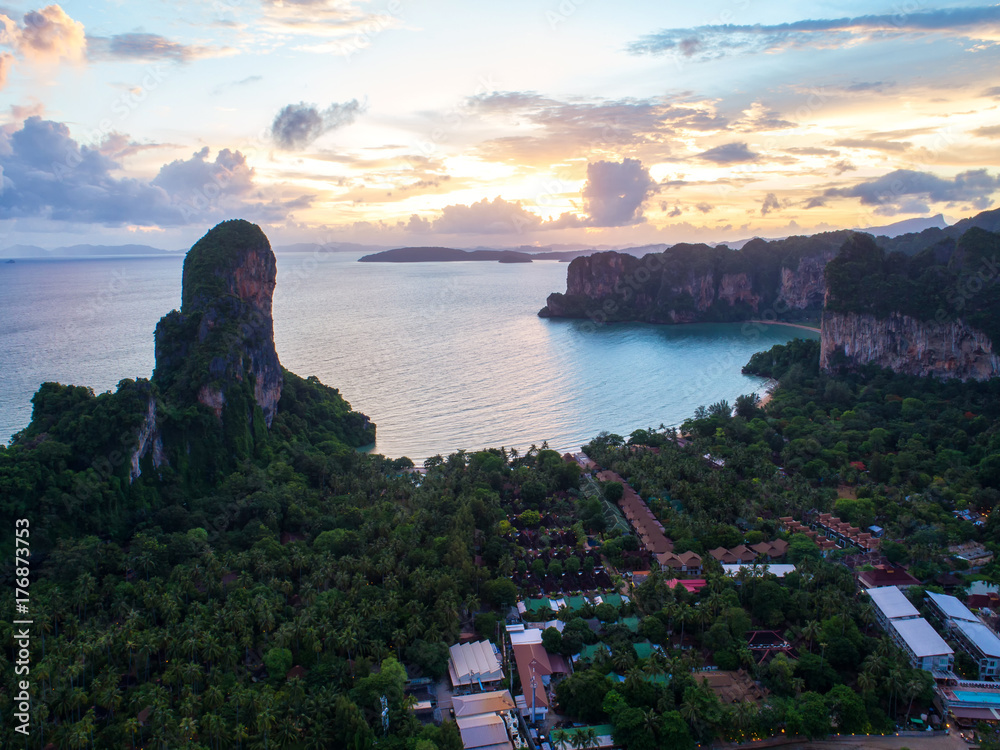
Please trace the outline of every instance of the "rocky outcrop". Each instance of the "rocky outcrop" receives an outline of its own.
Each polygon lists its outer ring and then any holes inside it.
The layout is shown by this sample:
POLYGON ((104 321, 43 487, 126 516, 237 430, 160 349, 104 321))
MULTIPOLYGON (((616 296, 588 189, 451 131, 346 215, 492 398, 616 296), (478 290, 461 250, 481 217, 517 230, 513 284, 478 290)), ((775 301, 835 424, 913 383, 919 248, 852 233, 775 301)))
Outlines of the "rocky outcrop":
MULTIPOLYGON (((544 317, 590 318, 596 322, 634 320, 653 323, 681 323, 701 321, 747 320, 771 306, 780 314, 792 310, 821 310, 825 290, 822 268, 834 251, 825 245, 823 255, 801 257, 797 269, 781 268, 776 257, 768 265, 723 247, 714 248, 703 245, 679 245, 660 253, 647 254, 641 258, 622 252, 603 252, 573 260, 568 267, 566 293, 551 293, 539 315, 544 317)), ((750 251, 760 253, 760 245, 767 249, 767 244, 760 240, 750 251)))
POLYGON ((137 432, 137 445, 130 457, 130 483, 138 478, 141 474, 140 461, 151 452, 153 468, 158 468, 167 462, 163 447, 162 437, 158 429, 156 401, 153 397, 149 397, 145 418, 137 432))
MULTIPOLYGON (((169 394, 198 402, 212 410, 220 420, 225 418, 227 404, 233 403, 236 393, 247 394, 260 409, 266 426, 271 426, 281 394, 283 375, 273 341, 272 299, 276 280, 276 261, 266 236, 256 225, 238 219, 217 225, 192 247, 184 261, 182 306, 161 319, 156 331, 156 368, 154 379, 169 394)), ((253 419, 253 410, 239 397, 236 419, 253 419)))
POLYGON ((869 314, 829 312, 823 314, 820 363, 824 370, 873 364, 904 374, 966 380, 982 380, 1000 375, 1000 356, 994 352, 990 338, 983 332, 969 326, 961 319, 939 324, 932 321, 921 321, 906 315, 894 313, 883 319, 869 314))
POLYGON ((800 260, 796 269, 782 267, 778 297, 778 309, 802 310, 822 308, 826 292, 824 273, 825 266, 837 254, 831 251, 817 256, 805 257, 800 260))
POLYGON ((749 273, 740 273, 738 274, 724 274, 719 283, 717 293, 717 298, 732 306, 739 301, 748 304, 753 311, 757 312, 761 297, 753 292, 751 279, 749 273))

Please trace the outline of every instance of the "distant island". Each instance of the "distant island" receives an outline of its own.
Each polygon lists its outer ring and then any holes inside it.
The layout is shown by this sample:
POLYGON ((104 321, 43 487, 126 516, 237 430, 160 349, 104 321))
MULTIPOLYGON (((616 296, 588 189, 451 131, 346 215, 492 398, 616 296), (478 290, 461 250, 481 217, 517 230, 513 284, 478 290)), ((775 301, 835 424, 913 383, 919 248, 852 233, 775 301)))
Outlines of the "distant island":
POLYGON ((511 250, 466 250, 442 247, 404 247, 371 254, 360 258, 359 262, 405 263, 428 262, 489 261, 503 263, 530 263, 536 260, 568 261, 594 251, 586 250, 530 253, 511 250))

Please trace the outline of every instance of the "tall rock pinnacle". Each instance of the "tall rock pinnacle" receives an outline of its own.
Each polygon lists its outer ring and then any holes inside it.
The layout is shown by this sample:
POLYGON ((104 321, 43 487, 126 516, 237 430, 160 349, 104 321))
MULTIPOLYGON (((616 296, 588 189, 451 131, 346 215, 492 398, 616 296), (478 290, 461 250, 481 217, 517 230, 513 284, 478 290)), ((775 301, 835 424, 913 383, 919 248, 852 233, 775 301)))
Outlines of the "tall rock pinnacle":
POLYGON ((223 423, 235 418, 245 424, 253 424, 257 405, 267 427, 271 425, 282 390, 283 374, 273 341, 272 299, 276 278, 276 261, 266 236, 258 226, 244 220, 229 220, 214 227, 191 248, 184 261, 181 309, 172 311, 160 320, 155 333, 156 368, 153 377, 161 390, 183 404, 197 402, 212 409, 223 423))

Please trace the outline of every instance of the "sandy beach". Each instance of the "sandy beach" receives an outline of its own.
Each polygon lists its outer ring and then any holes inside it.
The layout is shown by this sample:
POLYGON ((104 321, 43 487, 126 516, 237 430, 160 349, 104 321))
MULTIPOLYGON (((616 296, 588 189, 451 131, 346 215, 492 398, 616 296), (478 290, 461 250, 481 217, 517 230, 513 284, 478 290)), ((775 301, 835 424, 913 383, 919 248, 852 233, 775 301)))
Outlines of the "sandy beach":
POLYGON ((798 328, 815 332, 820 333, 822 329, 815 327, 813 327, 801 324, 779 321, 751 320, 747 322, 769 325, 778 325, 798 328))

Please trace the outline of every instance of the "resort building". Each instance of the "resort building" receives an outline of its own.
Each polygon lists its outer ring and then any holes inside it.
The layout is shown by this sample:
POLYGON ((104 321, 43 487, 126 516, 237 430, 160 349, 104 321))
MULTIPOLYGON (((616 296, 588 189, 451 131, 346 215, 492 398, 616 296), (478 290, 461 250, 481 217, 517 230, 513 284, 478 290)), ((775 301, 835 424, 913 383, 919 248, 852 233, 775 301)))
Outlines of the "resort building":
POLYGON ((919 612, 900 589, 894 586, 866 589, 874 608, 876 620, 884 630, 888 630, 890 622, 894 620, 904 620, 920 618, 919 612))
POLYGON ((452 686, 457 689, 467 689, 471 692, 476 690, 485 691, 498 685, 504 678, 498 653, 494 645, 486 640, 450 646, 448 668, 452 686))
POLYGON ((1000 687, 996 683, 961 680, 955 677, 936 687, 934 703, 943 715, 949 715, 962 728, 974 727, 979 721, 994 724, 1000 721, 1000 687))
POLYGON ((701 575, 702 571, 702 557, 692 551, 688 551, 678 554, 671 552, 656 555, 657 560, 663 569, 669 569, 674 575, 683 574, 697 577, 701 575))
POLYGON ((901 589, 919 585, 921 582, 901 567, 884 564, 875 565, 872 570, 855 570, 855 575, 860 586, 865 589, 893 586, 901 589))
POLYGON ((932 593, 928 593, 926 600, 931 610, 954 640, 977 664, 980 680, 997 680, 1000 675, 1000 638, 956 597, 932 593))
POLYGON ((737 577, 740 570, 745 570, 751 574, 755 569, 758 575, 766 574, 781 578, 796 570, 795 564, 773 564, 764 562, 759 564, 747 563, 725 564, 721 565, 726 576, 737 577))
POLYGON ((922 618, 890 620, 888 631, 891 639, 906 653, 913 668, 933 672, 947 673, 952 671, 954 660, 954 652, 928 622, 922 618))
POLYGON ((571 670, 565 659, 561 655, 548 653, 542 645, 542 631, 535 628, 526 628, 522 625, 508 625, 507 629, 521 685, 521 693, 514 698, 518 712, 530 722, 544 721, 551 703, 548 690, 553 676, 569 674, 571 670))

